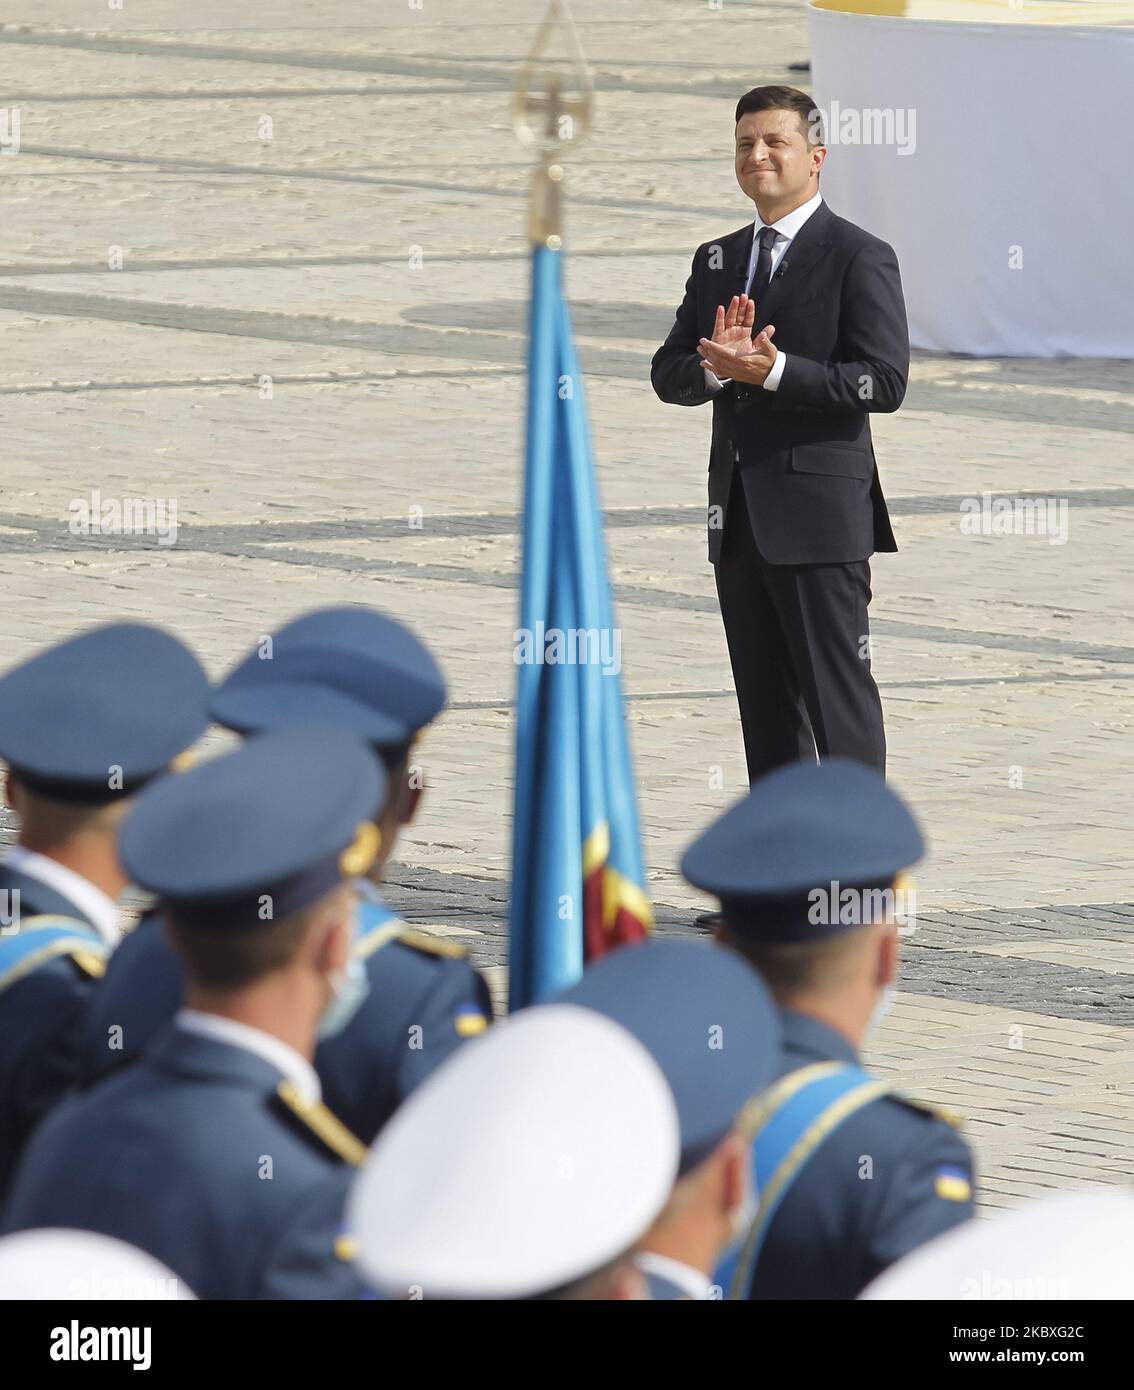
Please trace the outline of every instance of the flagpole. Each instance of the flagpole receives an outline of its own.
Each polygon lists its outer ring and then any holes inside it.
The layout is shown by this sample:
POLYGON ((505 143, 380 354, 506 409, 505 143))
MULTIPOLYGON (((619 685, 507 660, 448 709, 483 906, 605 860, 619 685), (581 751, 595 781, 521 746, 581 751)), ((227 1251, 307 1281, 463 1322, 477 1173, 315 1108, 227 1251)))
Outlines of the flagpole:
MULTIPOLYGON (((594 88, 566 0, 551 0, 521 71, 512 100, 513 127, 520 143, 535 152, 527 214, 527 234, 533 250, 524 482, 520 632, 532 627, 549 615, 558 553, 552 539, 560 479, 554 463, 558 425, 554 394, 560 374, 559 331, 564 170, 561 158, 590 128, 594 88)), ((545 752, 550 739, 565 757, 571 744, 570 720, 564 722, 562 681, 545 685, 539 667, 518 665, 515 712, 516 748, 509 934, 510 1005, 514 1010, 547 993, 550 984, 569 984, 582 968, 582 939, 575 943, 562 933, 552 940, 534 925, 546 917, 547 884, 567 876, 567 869, 554 863, 557 844, 571 839, 566 823, 574 818, 563 800, 563 786, 549 786, 545 752), (554 713, 547 708, 552 699, 559 702, 554 713)))
POLYGON ((512 108, 514 130, 521 144, 538 152, 531 178, 528 211, 528 236, 533 246, 559 252, 562 248, 562 195, 565 173, 558 155, 586 137, 591 125, 594 97, 593 82, 567 0, 552 0, 516 84, 512 108), (571 87, 566 87, 560 74, 549 67, 550 62, 567 63, 571 87), (558 60, 552 58, 551 51, 558 38, 563 52, 558 60))
POLYGON ((600 503, 581 375, 562 283, 564 154, 588 134, 593 113, 593 85, 566 0, 552 0, 514 92, 513 119, 518 139, 536 153, 527 215, 532 267, 519 628, 517 632, 516 741, 511 898, 509 914, 510 1003, 513 1010, 553 995, 578 980, 586 962, 646 935, 653 920, 646 893, 635 794, 618 664, 612 671, 597 654, 565 657, 556 646, 568 633, 592 634, 596 642, 616 639, 600 503))

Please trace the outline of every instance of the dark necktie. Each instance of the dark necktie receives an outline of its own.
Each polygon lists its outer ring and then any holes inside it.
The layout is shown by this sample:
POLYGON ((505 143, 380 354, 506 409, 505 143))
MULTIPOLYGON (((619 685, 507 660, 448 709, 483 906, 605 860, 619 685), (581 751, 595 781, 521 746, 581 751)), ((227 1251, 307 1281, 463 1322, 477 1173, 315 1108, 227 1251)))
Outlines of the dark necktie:
POLYGON ((747 294, 758 303, 767 288, 771 277, 772 259, 772 249, 780 235, 773 227, 762 227, 759 236, 759 250, 752 281, 747 294))

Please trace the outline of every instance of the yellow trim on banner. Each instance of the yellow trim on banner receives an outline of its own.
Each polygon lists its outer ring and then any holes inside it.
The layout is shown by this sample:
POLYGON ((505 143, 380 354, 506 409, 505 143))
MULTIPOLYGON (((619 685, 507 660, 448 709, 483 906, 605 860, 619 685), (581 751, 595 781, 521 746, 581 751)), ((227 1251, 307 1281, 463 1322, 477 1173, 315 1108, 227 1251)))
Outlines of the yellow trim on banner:
POLYGON ((610 853, 610 835, 608 822, 599 823, 584 842, 582 852, 582 869, 585 882, 596 870, 604 869, 610 853))
POLYGON ((608 931, 612 930, 616 922, 619 909, 624 908, 640 922, 647 931, 654 927, 654 916, 651 902, 641 887, 613 869, 605 868, 603 876, 603 927, 608 931))
POLYGON ((584 884, 597 871, 601 870, 602 916, 604 929, 609 932, 613 929, 620 909, 626 909, 650 931, 655 923, 651 901, 641 887, 608 865, 611 843, 609 822, 600 822, 583 843, 582 866, 584 884))

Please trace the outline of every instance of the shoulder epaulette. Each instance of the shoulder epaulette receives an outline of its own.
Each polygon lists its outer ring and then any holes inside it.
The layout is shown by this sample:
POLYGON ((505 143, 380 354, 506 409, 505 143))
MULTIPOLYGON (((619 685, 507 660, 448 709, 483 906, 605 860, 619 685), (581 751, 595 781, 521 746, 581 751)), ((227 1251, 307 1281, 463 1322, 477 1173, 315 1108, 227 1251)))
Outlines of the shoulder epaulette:
POLYGON ((364 902, 360 910, 361 928, 358 939, 354 944, 354 955, 363 960, 395 941, 400 941, 404 947, 430 955, 446 956, 451 959, 464 959, 468 952, 454 942, 425 931, 416 931, 391 912, 384 902, 364 902))
POLYGON ((449 958, 466 958, 468 953, 465 948, 450 940, 408 927, 403 924, 398 939, 404 944, 416 950, 449 958))
POLYGON ((365 959, 395 940, 410 948, 425 953, 450 958, 465 958, 468 952, 461 946, 442 937, 411 928, 401 919, 391 915, 362 932, 354 948, 355 957, 365 959))
POLYGON ((368 931, 359 938, 353 948, 353 955, 359 959, 365 959, 392 942, 400 939, 405 925, 395 919, 368 931))
POLYGON ((105 957, 101 957, 92 951, 81 948, 76 948, 70 953, 71 958, 80 969, 91 978, 100 979, 105 975, 107 968, 107 962, 105 957))
POLYGON ((75 918, 53 914, 38 914, 22 921, 17 932, 6 937, 0 937, 0 991, 30 974, 41 965, 53 959, 69 958, 88 976, 99 979, 105 972, 109 949, 90 925, 75 918))
POLYGON ((279 1083, 276 1093, 282 1103, 326 1148, 352 1166, 359 1166, 367 1155, 367 1148, 322 1102, 308 1099, 293 1082, 285 1080, 279 1083))
POLYGON ((901 1092, 892 1092, 892 1098, 901 1102, 916 1110, 926 1113, 942 1121, 954 1129, 963 1130, 965 1121, 961 1115, 949 1109, 913 1097, 901 1092))

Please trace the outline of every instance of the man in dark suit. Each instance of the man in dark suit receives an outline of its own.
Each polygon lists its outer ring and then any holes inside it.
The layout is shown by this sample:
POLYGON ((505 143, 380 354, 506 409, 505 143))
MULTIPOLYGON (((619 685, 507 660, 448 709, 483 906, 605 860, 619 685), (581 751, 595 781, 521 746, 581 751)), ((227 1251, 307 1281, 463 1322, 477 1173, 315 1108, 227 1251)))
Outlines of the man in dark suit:
POLYGON ((832 212, 819 193, 819 174, 826 155, 811 97, 789 86, 755 88, 740 99, 736 112, 736 177, 756 206, 756 222, 698 249, 674 325, 652 362, 651 383, 663 402, 688 406, 714 402, 709 474, 709 545, 737 692, 750 781, 784 763, 840 754, 885 771, 885 744, 881 705, 871 671, 867 609, 871 597, 869 555, 897 549, 873 458, 869 414, 897 410, 906 390, 909 354, 907 325, 897 260, 890 246, 832 212))

